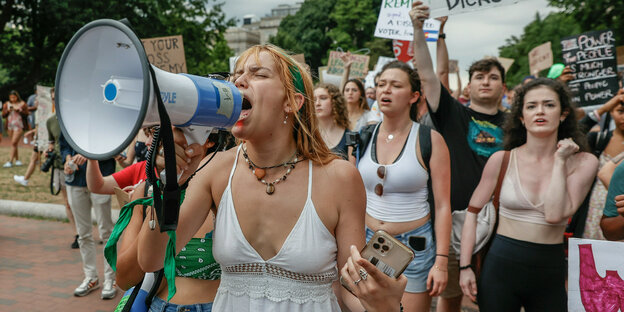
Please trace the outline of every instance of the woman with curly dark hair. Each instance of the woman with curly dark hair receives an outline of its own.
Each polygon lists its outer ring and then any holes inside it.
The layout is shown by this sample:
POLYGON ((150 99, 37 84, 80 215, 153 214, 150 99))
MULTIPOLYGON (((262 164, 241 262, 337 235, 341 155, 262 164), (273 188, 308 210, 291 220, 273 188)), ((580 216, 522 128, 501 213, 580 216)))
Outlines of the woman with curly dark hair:
POLYGON ((567 311, 567 301, 565 285, 566 271, 563 236, 568 218, 577 210, 590 188, 598 166, 598 160, 591 153, 585 152, 585 139, 579 130, 570 97, 564 85, 554 80, 539 78, 526 84, 516 95, 509 115, 504 126, 505 136, 504 143, 505 151, 496 152, 488 160, 479 183, 471 198, 462 233, 460 265, 460 284, 465 295, 474 300, 477 295, 477 286, 471 263, 474 246, 478 212, 492 197, 504 159, 508 159, 508 164, 500 191, 497 231, 483 264, 478 291, 478 301, 481 311, 520 311, 521 307, 530 310, 567 311))
POLYGON ((345 100, 340 91, 337 87, 331 84, 322 83, 317 85, 314 91, 314 99, 315 111, 318 122, 318 127, 324 141, 333 153, 347 160, 349 155, 346 143, 346 132, 349 128, 349 123, 347 110, 345 100))

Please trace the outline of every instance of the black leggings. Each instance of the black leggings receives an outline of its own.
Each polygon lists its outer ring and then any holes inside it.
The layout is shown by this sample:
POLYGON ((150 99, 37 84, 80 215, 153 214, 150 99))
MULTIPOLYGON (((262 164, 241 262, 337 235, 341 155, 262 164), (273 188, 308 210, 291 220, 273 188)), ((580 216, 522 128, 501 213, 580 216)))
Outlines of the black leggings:
POLYGON ((483 268, 478 285, 478 303, 481 312, 500 311, 519 311, 523 306, 527 312, 540 311, 567 311, 567 296, 565 288, 566 268, 563 244, 548 245, 516 240, 500 235, 496 235, 484 262, 483 268))

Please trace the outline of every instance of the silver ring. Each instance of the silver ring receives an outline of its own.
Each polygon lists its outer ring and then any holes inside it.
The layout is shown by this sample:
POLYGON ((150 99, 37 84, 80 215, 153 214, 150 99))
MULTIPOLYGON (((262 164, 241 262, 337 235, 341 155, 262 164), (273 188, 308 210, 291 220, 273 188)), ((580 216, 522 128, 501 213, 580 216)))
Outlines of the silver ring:
POLYGON ((368 276, 368 274, 366 270, 362 268, 359 269, 359 274, 362 280, 366 280, 368 276))
POLYGON ((355 285, 357 286, 358 283, 362 281, 362 278, 359 279, 355 281, 354 282, 355 285))

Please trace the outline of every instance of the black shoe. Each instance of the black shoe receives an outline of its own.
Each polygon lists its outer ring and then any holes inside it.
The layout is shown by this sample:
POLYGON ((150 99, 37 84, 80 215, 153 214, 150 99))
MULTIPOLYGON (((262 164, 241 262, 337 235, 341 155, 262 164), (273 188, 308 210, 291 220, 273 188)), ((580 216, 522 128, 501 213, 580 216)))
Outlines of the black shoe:
POLYGON ((77 240, 78 240, 79 235, 75 235, 75 239, 73 243, 71 244, 71 248, 73 249, 77 249, 79 248, 79 244, 77 240))

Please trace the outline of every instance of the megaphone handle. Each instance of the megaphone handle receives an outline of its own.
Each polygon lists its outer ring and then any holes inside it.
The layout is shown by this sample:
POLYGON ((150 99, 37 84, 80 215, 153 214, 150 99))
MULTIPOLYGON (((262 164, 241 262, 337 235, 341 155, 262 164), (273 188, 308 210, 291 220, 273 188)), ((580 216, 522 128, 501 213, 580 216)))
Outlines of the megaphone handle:
POLYGON ((181 128, 185 136, 188 145, 196 143, 203 145, 208 138, 213 128, 211 127, 194 126, 185 127, 181 128))

